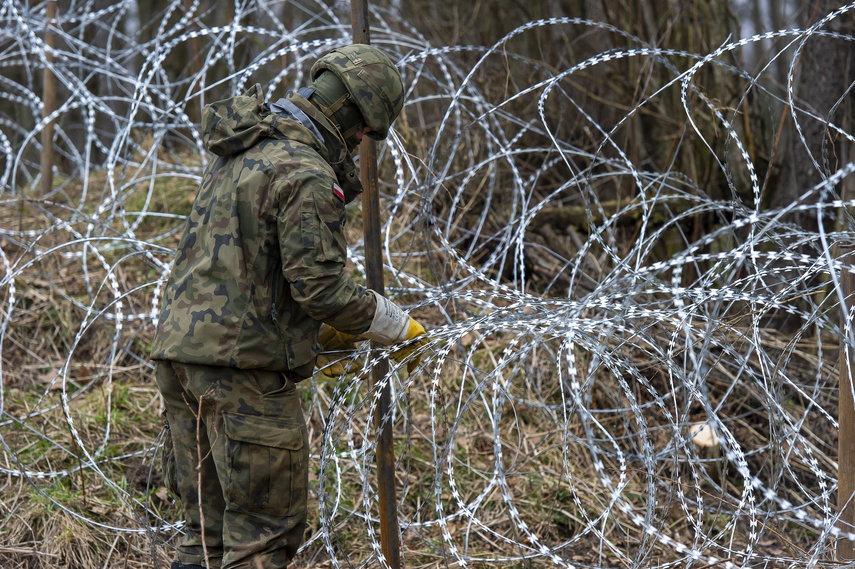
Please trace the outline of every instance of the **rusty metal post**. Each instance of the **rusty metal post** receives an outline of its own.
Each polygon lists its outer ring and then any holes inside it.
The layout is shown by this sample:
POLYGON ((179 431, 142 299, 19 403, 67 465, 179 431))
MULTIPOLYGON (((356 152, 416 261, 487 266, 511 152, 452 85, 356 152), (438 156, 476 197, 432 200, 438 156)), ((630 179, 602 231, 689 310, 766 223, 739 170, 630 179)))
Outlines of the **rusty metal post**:
MULTIPOLYGON (((850 332, 846 335, 846 321, 851 313, 849 308, 855 301, 855 277, 845 268, 840 274, 840 283, 845 301, 841 301, 841 330, 839 364, 839 390, 838 481, 837 503, 839 508, 848 503, 840 514, 840 528, 847 533, 855 532, 855 507, 852 503, 852 496, 855 491, 855 403, 852 391, 852 377, 855 372, 855 346, 849 345, 847 340, 852 334, 851 326, 855 323, 850 323, 850 332)), ((838 558, 842 561, 855 559, 855 542, 842 538, 837 543, 838 558)), ((841 262, 847 265, 855 261, 854 248, 842 248, 841 262)))
MULTIPOLYGON (((382 551, 391 569, 399 569, 401 565, 395 477, 395 460, 393 448, 393 426, 390 420, 381 426, 382 418, 391 409, 391 388, 388 382, 381 390, 373 420, 378 430, 376 447, 381 545, 382 551)), ((360 173, 364 189, 362 206, 367 277, 367 286, 380 294, 384 294, 383 267, 380 234, 380 213, 377 164, 377 149, 374 141, 366 138, 361 143, 359 151, 360 173)), ((368 12, 368 0, 351 0, 352 35, 355 43, 370 44, 368 12)), ((388 363, 383 360, 372 368, 372 387, 376 387, 388 372, 388 363)))
MULTIPOLYGON (((45 44, 49 49, 46 54, 47 64, 43 71, 43 118, 46 118, 56 110, 57 98, 56 77, 49 66, 56 61, 52 51, 56 44, 56 33, 52 30, 58 26, 57 15, 57 0, 48 0, 46 5, 45 24, 45 44)), ((54 149, 53 141, 54 135, 54 121, 52 120, 46 124, 42 133, 42 146, 40 162, 40 196, 47 196, 52 189, 53 181, 54 149)))

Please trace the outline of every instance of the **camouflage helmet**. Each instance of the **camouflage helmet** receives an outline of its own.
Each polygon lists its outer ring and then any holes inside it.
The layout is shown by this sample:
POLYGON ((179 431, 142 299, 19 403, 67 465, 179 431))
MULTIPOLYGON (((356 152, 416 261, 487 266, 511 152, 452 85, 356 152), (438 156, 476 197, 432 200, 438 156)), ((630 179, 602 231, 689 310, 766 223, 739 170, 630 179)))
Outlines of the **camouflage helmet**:
POLYGON ((399 72, 391 60, 381 51, 373 46, 362 44, 354 44, 335 49, 320 58, 310 70, 310 76, 314 81, 324 70, 329 70, 342 81, 362 115, 369 130, 368 136, 377 140, 385 139, 391 126, 403 107, 404 93, 403 83, 399 72))

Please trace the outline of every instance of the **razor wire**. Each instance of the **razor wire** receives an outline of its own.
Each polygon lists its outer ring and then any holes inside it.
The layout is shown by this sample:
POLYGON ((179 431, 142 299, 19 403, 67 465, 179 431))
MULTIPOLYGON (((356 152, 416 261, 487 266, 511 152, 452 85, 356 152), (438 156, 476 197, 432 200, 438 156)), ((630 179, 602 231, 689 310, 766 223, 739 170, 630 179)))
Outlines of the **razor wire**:
MULTIPOLYGON (((395 11, 374 9, 373 42, 390 54, 402 71, 407 93, 404 113, 381 148, 387 294, 430 324, 418 368, 408 375, 405 362, 393 365, 379 387, 371 385, 368 347, 343 356, 352 370, 327 391, 319 375, 307 381, 307 412, 322 428, 312 437, 313 496, 319 531, 308 537, 300 552, 322 548, 335 568, 387 564, 381 553, 374 468, 377 389, 390 385, 393 404, 382 422, 394 428, 404 560, 468 567, 538 563, 562 566, 812 566, 830 563, 837 538, 855 539, 855 529, 838 524, 836 455, 838 351, 854 346, 851 304, 839 282, 855 265, 841 250, 852 245, 854 199, 841 190, 852 183, 855 164, 810 154, 822 180, 784 208, 766 207, 765 174, 742 121, 751 99, 762 99, 770 117, 785 116, 807 148, 801 124, 822 120, 831 138, 855 142, 845 123, 801 105, 794 89, 799 54, 819 36, 850 45, 854 39, 829 26, 852 15, 853 3, 821 17, 808 29, 777 30, 724 42, 704 55, 647 43, 625 30, 581 18, 559 17, 526 22, 488 45, 436 46, 395 11), (612 63, 630 60, 669 77, 606 125, 579 97, 586 83, 612 63), (569 63, 536 60, 513 46, 554 31, 619 38, 621 44, 569 63), (670 162, 640 158, 628 144, 630 127, 662 103, 675 124, 670 162), (698 173, 679 169, 676 158, 681 151, 705 153, 711 169, 722 175, 728 193, 712 192, 698 173), (706 72, 730 78, 743 89, 733 107, 721 106, 717 84, 701 79, 706 72), (736 64, 743 46, 773 45, 754 73, 736 64), (785 87, 768 80, 775 63, 787 67, 785 87), (699 219, 715 220, 709 234, 691 234, 699 219), (815 231, 798 223, 805 215, 817 219, 815 231), (703 446, 696 435, 711 432, 714 445, 703 446), (606 200, 609 183, 624 189, 606 200)), ((207 160, 193 105, 261 83, 265 93, 307 82, 306 70, 319 55, 351 40, 339 5, 280 2, 236 3, 231 23, 211 26, 197 3, 174 2, 142 31, 135 2, 73 3, 54 27, 60 48, 45 45, 45 6, 5 0, 0 8, 0 69, 28 71, 2 74, 0 115, 2 304, 0 308, 0 432, 7 489, 16 479, 79 522, 121 535, 144 534, 156 550, 182 530, 177 509, 155 510, 148 493, 117 479, 112 465, 136 463, 153 470, 162 440, 154 438, 134 451, 117 454, 113 392, 130 363, 151 376, 143 339, 151 335, 184 215, 157 203, 157 192, 170 185, 192 194, 207 160), (119 502, 125 517, 105 521, 51 491, 84 471, 119 502), (49 122, 55 122, 60 164, 51 194, 38 197, 40 136, 49 122), (47 66, 69 96, 46 117, 35 75, 47 66), (73 322, 68 341, 49 349, 27 333, 46 322, 73 322), (106 394, 103 425, 95 436, 77 407, 102 388, 106 394), (165 65, 199 39, 198 68, 172 78, 165 65), (38 395, 27 409, 9 406, 36 369, 42 372, 38 395), (46 418, 58 412, 72 439, 71 448, 44 431, 46 418), (36 443, 72 465, 55 469, 27 452, 36 443), (283 20, 286 8, 299 10, 300 25, 283 20)), ((357 237, 348 252, 358 278, 365 277, 362 243, 357 237)), ((851 105, 851 92, 840 92, 838 106, 851 105)))

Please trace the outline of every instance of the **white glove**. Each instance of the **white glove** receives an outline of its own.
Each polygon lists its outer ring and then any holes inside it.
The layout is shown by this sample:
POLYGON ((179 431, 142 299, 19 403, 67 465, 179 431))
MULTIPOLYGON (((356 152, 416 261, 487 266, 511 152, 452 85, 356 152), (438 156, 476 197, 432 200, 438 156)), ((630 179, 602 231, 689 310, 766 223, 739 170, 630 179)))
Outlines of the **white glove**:
POLYGON ((375 297, 378 305, 370 329, 361 336, 389 345, 393 345, 410 340, 407 345, 397 350, 391 356, 396 362, 401 363, 406 360, 408 374, 416 369, 421 360, 427 337, 423 325, 414 319, 392 302, 374 291, 375 297), (414 341, 417 337, 421 340, 414 341))
POLYGON ((376 303, 376 310, 370 328, 362 335, 367 338, 388 345, 392 345, 407 339, 410 318, 408 314, 390 300, 375 291, 370 291, 375 295, 376 303))

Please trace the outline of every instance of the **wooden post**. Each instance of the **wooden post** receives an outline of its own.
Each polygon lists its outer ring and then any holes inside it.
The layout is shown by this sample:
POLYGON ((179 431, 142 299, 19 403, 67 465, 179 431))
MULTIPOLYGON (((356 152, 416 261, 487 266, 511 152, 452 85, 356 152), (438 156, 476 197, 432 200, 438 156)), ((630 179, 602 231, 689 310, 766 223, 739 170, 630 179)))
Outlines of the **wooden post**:
MULTIPOLYGON (((845 301, 841 303, 841 330, 839 364, 839 404, 838 467, 838 488, 837 499, 838 507, 842 509, 839 519, 841 530, 847 533, 855 533, 855 507, 852 503, 852 496, 855 491, 855 402, 852 391, 852 378, 855 373, 855 347, 848 342, 855 332, 852 321, 847 332, 846 322, 852 312, 849 307, 855 303, 855 276, 845 269, 840 272, 840 283, 845 301)), ((855 542, 842 538, 837 543, 838 558, 842 561, 855 559, 855 542)), ((840 258, 845 265, 851 264, 855 259, 852 247, 843 249, 840 258)))
MULTIPOLYGON (((44 127, 42 134, 42 146, 40 164, 40 196, 43 197, 49 194, 52 189, 53 181, 54 149, 53 141, 54 135, 54 121, 50 120, 44 127)), ((50 67, 56 61, 52 51, 47 51, 46 56, 47 63, 43 71, 43 118, 47 118, 56 110, 57 98, 56 78, 50 67)), ((54 29, 58 26, 57 15, 57 0, 47 0, 45 19, 45 45, 52 50, 56 44, 56 36, 54 29)))
MULTIPOLYGON (((391 385, 387 382, 380 392, 373 422, 378 429, 376 450, 378 479, 378 493, 382 551, 391 569, 399 569, 401 565, 395 477, 395 460, 393 448, 393 426, 390 420, 381 426, 382 418, 391 409, 391 385)), ((359 151, 360 157, 361 179, 364 188, 362 210, 363 214, 367 285, 380 294, 384 294, 383 264, 380 235, 380 214, 376 143, 367 137, 362 140, 359 151)), ((370 44, 368 13, 368 0, 351 0, 352 35, 355 43, 370 44)), ((382 359, 372 370, 372 388, 376 389, 381 380, 388 374, 388 363, 382 359)), ((373 345, 372 352, 379 347, 373 345)))

